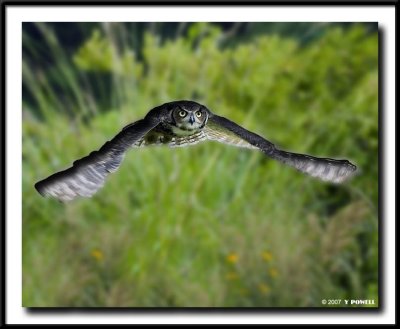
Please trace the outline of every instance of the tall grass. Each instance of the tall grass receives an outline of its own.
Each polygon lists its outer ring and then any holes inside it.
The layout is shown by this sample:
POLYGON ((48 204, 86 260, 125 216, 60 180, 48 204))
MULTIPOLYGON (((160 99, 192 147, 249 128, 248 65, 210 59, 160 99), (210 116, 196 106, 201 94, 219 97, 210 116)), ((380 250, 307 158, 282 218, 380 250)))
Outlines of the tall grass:
POLYGON ((374 299, 378 306, 377 276, 378 272, 378 101, 377 34, 367 34, 361 25, 347 30, 332 27, 318 40, 302 47, 294 39, 262 35, 228 49, 220 46, 221 30, 208 24, 192 25, 187 34, 161 43, 155 34, 146 33, 140 56, 122 36, 129 34, 121 24, 100 25, 73 56, 67 56, 62 42, 48 24, 39 24, 40 44, 24 33, 23 79, 26 92, 23 103, 23 307, 65 306, 88 307, 110 306, 141 307, 322 307, 321 299, 360 298, 374 299), (360 167, 360 174, 347 184, 334 186, 306 177, 255 152, 211 142, 180 149, 157 147, 130 151, 118 172, 110 176, 104 188, 92 198, 65 204, 42 198, 34 189, 34 183, 54 172, 70 166, 72 162, 98 148, 128 123, 142 117, 155 105, 177 99, 194 99, 210 107, 214 112, 227 117, 268 138, 283 148, 316 155, 351 159, 360 167), (109 97, 109 109, 98 101, 109 97), (49 57, 46 65, 43 54, 49 57))

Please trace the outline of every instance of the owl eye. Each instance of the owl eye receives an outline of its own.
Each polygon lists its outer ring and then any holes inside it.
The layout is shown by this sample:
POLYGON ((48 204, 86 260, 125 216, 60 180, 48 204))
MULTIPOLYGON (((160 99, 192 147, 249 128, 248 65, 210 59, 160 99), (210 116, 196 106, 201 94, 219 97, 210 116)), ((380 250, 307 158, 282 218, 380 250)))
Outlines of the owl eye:
POLYGON ((202 112, 200 111, 198 111, 194 114, 199 118, 202 116, 202 112))
POLYGON ((187 112, 183 110, 180 110, 178 113, 179 116, 183 118, 184 117, 187 115, 187 112))

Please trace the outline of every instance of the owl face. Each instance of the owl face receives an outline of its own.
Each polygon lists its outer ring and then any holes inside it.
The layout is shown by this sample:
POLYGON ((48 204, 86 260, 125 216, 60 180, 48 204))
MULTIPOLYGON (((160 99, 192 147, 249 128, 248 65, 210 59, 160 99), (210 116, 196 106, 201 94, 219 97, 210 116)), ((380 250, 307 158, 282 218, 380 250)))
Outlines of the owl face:
POLYGON ((205 107, 195 102, 191 102, 187 104, 181 104, 175 107, 172 112, 172 116, 175 126, 180 130, 190 132, 196 131, 203 128, 207 121, 208 117, 208 113, 205 107))

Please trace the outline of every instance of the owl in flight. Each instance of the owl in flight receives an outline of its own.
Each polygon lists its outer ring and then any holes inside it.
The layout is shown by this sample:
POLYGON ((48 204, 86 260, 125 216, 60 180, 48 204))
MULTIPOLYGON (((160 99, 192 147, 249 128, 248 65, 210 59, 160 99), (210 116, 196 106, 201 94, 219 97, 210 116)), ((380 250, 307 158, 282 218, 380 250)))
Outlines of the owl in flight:
POLYGON ((152 145, 167 145, 171 147, 189 146, 207 140, 212 140, 235 146, 257 150, 271 158, 293 167, 302 172, 325 181, 340 183, 350 177, 356 170, 356 166, 346 160, 338 160, 288 152, 276 148, 273 143, 227 119, 212 113, 207 107, 192 101, 183 100, 170 102, 154 108, 142 119, 128 125, 112 139, 104 144, 99 150, 91 153, 87 156, 74 162, 71 168, 58 172, 35 184, 35 187, 41 195, 52 197, 64 202, 72 200, 78 197, 90 197, 102 187, 108 174, 116 171, 120 165, 126 152, 133 147, 142 147, 152 145))

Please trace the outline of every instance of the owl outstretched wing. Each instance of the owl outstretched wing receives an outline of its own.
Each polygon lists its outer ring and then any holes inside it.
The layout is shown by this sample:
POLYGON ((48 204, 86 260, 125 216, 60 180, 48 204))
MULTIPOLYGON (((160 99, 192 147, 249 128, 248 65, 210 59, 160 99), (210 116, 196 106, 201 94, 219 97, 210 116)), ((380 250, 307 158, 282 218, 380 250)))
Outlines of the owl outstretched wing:
POLYGON ((261 150, 264 154, 287 165, 291 166, 304 173, 320 179, 324 181, 329 181, 335 183, 341 183, 353 175, 356 170, 356 166, 351 163, 347 160, 338 160, 326 158, 320 158, 308 155, 289 152, 277 149, 273 143, 254 133, 247 130, 233 122, 223 117, 212 115, 209 119, 204 131, 208 139, 217 141, 235 146, 261 150))
POLYGON ((159 124, 162 119, 162 116, 148 115, 143 119, 135 122, 126 127, 111 140, 107 142, 97 151, 92 152, 87 156, 74 162, 72 167, 63 171, 58 172, 35 184, 35 187, 41 195, 53 197, 61 201, 69 201, 79 196, 90 197, 103 186, 106 178, 109 174, 117 170, 123 159, 126 151, 130 148, 147 133, 159 124))

